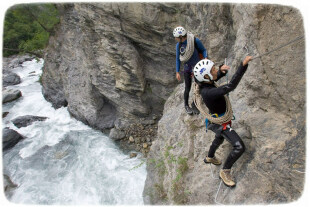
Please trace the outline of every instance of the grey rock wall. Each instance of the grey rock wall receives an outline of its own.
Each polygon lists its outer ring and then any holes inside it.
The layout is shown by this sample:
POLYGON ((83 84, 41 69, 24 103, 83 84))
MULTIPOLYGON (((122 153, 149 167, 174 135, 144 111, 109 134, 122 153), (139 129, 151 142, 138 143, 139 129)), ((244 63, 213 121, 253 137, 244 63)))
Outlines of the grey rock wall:
POLYGON ((150 117, 154 114, 160 114, 163 108, 163 104, 176 85, 174 74, 174 40, 171 36, 171 27, 166 22, 169 17, 169 10, 175 12, 173 6, 158 4, 134 4, 122 3, 118 4, 104 3, 96 4, 70 4, 58 5, 62 12, 61 22, 56 36, 51 38, 45 59, 45 65, 42 79, 44 96, 52 102, 55 107, 59 107, 68 104, 68 108, 71 114, 91 125, 100 129, 111 128, 115 126, 114 122, 123 119, 133 121, 140 117, 150 117))
MULTIPOLYGON (((184 85, 179 85, 166 102, 163 115, 158 125, 158 137, 152 146, 148 158, 148 174, 144 191, 145 203, 152 204, 183 204, 200 205, 221 203, 226 204, 258 204, 285 203, 295 201, 301 196, 304 184, 305 162, 305 52, 304 41, 299 41, 271 54, 252 61, 244 77, 237 88, 229 95, 236 119, 233 123, 233 127, 244 141, 246 147, 246 151, 233 167, 233 174, 238 185, 233 190, 222 185, 217 198, 216 195, 220 182, 217 178, 221 167, 206 165, 203 161, 214 138, 214 133, 210 131, 206 134, 204 119, 202 115, 190 117, 182 110, 183 90, 184 85)), ((210 56, 219 61, 227 57, 228 64, 232 66, 231 77, 237 66, 244 57, 247 51, 254 56, 267 52, 304 34, 303 21, 298 11, 293 8, 274 5, 230 5, 228 9, 221 5, 213 5, 211 11, 217 14, 217 19, 210 19, 205 21, 205 28, 216 28, 207 35, 207 46, 210 52, 210 56), (219 23, 222 16, 232 18, 229 26, 219 23), (225 49, 221 45, 230 45, 230 49, 225 49), (222 41, 216 44, 216 40, 222 41), (227 28, 231 29, 228 33, 227 28)), ((224 162, 232 147, 226 140, 215 155, 224 162)))

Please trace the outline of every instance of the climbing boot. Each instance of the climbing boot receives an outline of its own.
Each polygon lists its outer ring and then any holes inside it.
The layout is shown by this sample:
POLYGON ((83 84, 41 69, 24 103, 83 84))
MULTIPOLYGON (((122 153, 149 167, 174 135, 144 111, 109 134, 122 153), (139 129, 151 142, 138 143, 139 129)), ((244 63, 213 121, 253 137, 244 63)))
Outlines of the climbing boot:
POLYGON ((187 113, 187 114, 192 115, 193 113, 192 109, 187 105, 186 104, 185 109, 187 113))
POLYGON ((194 103, 194 101, 191 106, 192 106, 192 110, 194 114, 199 115, 200 113, 200 112, 194 103))
POLYGON ((236 185, 232 178, 231 174, 231 170, 229 169, 221 169, 220 172, 220 177, 226 186, 230 187, 234 187, 236 185))
POLYGON ((204 160, 204 161, 206 164, 211 163, 215 165, 221 165, 222 162, 218 159, 215 157, 212 158, 207 156, 204 160))

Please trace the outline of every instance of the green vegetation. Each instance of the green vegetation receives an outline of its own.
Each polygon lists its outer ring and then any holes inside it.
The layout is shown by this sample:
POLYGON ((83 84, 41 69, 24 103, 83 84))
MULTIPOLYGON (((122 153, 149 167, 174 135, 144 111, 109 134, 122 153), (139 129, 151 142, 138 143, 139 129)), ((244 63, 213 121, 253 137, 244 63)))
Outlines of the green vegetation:
POLYGON ((188 162, 188 158, 186 157, 174 155, 173 152, 179 148, 183 147, 184 143, 181 141, 174 144, 174 146, 166 145, 164 151, 161 156, 157 159, 151 158, 148 159, 148 164, 152 165, 157 172, 160 178, 153 186, 153 189, 149 189, 148 195, 153 199, 159 199, 165 202, 168 198, 168 194, 170 195, 174 203, 178 205, 183 205, 187 203, 191 194, 189 190, 184 188, 184 176, 187 172, 189 168, 188 162), (171 171, 171 172, 174 177, 171 184, 170 189, 167 189, 166 185, 164 188, 164 177, 168 172, 167 166, 171 171))
MULTIPOLYGON (((139 165, 132 167, 134 168, 129 169, 129 171, 135 170, 141 167, 146 161, 145 160, 141 162, 139 163, 141 164, 137 164, 139 165)), ((40 76, 40 78, 41 78, 41 77, 40 76)))
POLYGON ((187 165, 188 158, 180 157, 179 156, 177 161, 178 167, 176 171, 177 174, 175 179, 172 182, 172 197, 174 202, 179 205, 183 205, 187 203, 188 195, 191 193, 188 191, 184 190, 184 184, 182 179, 184 175, 184 174, 188 169, 188 163, 187 165))
POLYGON ((188 164, 188 158, 180 156, 176 156, 169 152, 171 151, 171 150, 176 148, 177 147, 182 147, 183 143, 182 142, 178 142, 175 147, 171 146, 166 146, 166 149, 164 153, 164 156, 168 163, 168 164, 172 164, 173 163, 177 165, 177 168, 175 173, 176 175, 172 182, 171 190, 172 194, 172 198, 175 204, 182 205, 186 204, 190 193, 189 191, 185 191, 183 186, 184 186, 183 178, 185 173, 189 169, 188 164))
POLYGON ((50 35, 53 35, 55 25, 59 23, 59 14, 57 9, 54 4, 20 4, 12 7, 7 10, 5 17, 4 24, 3 47, 3 56, 9 56, 14 54, 27 53, 33 54, 39 57, 43 56, 42 55, 42 50, 47 46, 48 40, 50 35))

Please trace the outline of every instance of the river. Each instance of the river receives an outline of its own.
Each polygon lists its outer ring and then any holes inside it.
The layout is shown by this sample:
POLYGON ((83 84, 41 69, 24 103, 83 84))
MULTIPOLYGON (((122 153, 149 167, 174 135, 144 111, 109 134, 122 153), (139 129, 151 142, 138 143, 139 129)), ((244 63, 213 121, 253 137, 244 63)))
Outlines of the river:
POLYGON ((9 199, 12 203, 31 204, 55 204, 86 205, 90 204, 105 205, 143 205, 142 193, 146 176, 146 167, 140 154, 135 158, 129 158, 129 154, 122 151, 111 139, 101 132, 93 129, 70 116, 65 106, 55 110, 50 103, 45 100, 41 92, 42 88, 39 81, 44 62, 41 58, 40 62, 35 60, 24 62, 22 66, 11 70, 21 77, 22 82, 17 85, 7 87, 21 90, 23 96, 16 101, 3 105, 3 111, 10 112, 3 120, 3 127, 10 127, 26 137, 25 139, 3 154, 3 172, 11 178, 12 182, 18 186, 13 192, 9 199), (44 121, 38 121, 28 126, 19 129, 12 124, 11 120, 22 115, 31 115, 49 117, 44 121))

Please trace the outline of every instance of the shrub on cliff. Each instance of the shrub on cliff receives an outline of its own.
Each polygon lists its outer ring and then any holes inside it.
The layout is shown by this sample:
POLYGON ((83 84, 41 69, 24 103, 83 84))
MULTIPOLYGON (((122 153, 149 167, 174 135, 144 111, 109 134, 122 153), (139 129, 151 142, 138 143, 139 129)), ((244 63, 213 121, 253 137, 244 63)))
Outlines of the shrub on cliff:
POLYGON ((59 16, 57 8, 52 4, 19 4, 21 5, 16 5, 8 9, 5 16, 4 26, 3 51, 3 55, 7 56, 15 54, 29 52, 27 53, 32 53, 38 56, 41 56, 41 52, 36 52, 45 48, 47 44, 49 37, 53 32, 53 28, 59 21, 59 16))

